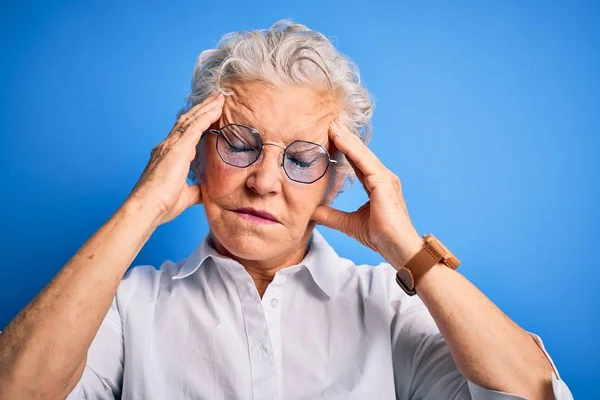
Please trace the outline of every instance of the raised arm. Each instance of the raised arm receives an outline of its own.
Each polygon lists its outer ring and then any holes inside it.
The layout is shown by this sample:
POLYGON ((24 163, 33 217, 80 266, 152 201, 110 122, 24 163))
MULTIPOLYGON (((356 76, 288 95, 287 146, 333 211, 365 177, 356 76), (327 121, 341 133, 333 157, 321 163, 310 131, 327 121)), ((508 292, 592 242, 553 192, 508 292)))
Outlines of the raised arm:
MULTIPOLYGON (((564 382, 560 381, 550 359, 537 342, 535 338, 511 320, 480 291, 457 271, 438 263, 416 284, 416 293, 432 317, 430 325, 419 325, 419 319, 411 324, 409 330, 416 333, 417 340, 403 333, 398 335, 402 347, 428 351, 429 359, 424 352, 417 355, 419 377, 414 380, 425 382, 421 386, 426 392, 435 384, 438 388, 449 380, 446 373, 453 374, 454 363, 462 376, 481 389, 473 389, 474 397, 481 399, 515 398, 507 393, 501 397, 492 391, 510 393, 532 399, 571 399, 570 393, 564 382), (440 333, 433 333, 431 326, 439 327, 440 333)), ((418 234, 409 216, 399 177, 385 167, 372 151, 355 135, 339 122, 333 121, 329 133, 337 148, 346 155, 369 197, 369 201, 354 212, 346 212, 327 206, 319 206, 312 219, 321 224, 345 233, 382 255, 396 270, 402 267, 423 248, 423 240, 418 234)), ((453 387, 448 386, 442 397, 452 392, 453 387)), ((450 384, 461 381, 459 377, 450 384)), ((401 322, 408 322, 404 315, 401 322)))
POLYGON ((150 160, 134 189, 120 208, 77 252, 40 293, 14 318, 0 335, 0 399, 64 398, 75 386, 81 377, 86 364, 87 352, 111 304, 123 275, 137 254, 158 226, 173 219, 190 206, 201 203, 200 186, 185 184, 190 164, 196 154, 196 148, 203 132, 221 116, 223 96, 214 94, 179 118, 166 139, 153 149, 150 160))

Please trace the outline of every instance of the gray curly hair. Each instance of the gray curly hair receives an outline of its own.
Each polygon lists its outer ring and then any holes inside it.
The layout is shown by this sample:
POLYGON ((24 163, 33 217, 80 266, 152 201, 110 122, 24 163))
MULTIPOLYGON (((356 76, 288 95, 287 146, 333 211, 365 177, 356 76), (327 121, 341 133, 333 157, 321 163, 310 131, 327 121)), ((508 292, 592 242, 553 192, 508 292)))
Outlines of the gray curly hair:
MULTIPOLYGON (((329 39, 322 34, 290 20, 286 19, 277 21, 267 30, 242 31, 225 34, 218 43, 216 48, 203 51, 195 63, 190 93, 186 100, 186 105, 178 112, 177 117, 205 99, 215 91, 220 91, 226 95, 231 94, 226 89, 227 83, 250 81, 258 81, 278 86, 325 85, 339 96, 341 107, 339 118, 346 126, 366 144, 370 141, 372 130, 371 120, 373 112, 373 100, 371 95, 361 83, 357 65, 336 49, 329 39)), ((337 152, 336 174, 342 174, 351 181, 356 177, 344 155, 337 152)), ((191 163, 190 176, 191 182, 197 182, 201 172, 202 151, 198 147, 197 156, 191 163)))

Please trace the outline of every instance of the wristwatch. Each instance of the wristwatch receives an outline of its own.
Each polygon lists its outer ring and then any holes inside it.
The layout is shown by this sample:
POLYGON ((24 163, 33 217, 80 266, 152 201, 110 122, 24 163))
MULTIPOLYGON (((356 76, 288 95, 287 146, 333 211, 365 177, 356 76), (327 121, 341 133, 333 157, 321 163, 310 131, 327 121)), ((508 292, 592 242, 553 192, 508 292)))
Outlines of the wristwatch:
POLYGON ((423 236, 424 241, 424 245, 420 251, 410 259, 406 265, 399 268, 396 275, 396 281, 406 293, 412 296, 416 294, 415 287, 422 277, 434 266, 440 261, 450 268, 457 269, 461 262, 432 234, 427 234, 423 236))

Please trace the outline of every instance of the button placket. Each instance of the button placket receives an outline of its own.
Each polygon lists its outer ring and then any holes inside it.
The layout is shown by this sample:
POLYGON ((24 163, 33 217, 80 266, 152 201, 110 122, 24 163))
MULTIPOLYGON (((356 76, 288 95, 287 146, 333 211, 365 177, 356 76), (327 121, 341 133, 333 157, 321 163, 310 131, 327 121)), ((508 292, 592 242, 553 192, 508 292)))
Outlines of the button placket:
POLYGON ((254 399, 271 399, 278 398, 280 392, 278 388, 271 341, 262 302, 256 291, 253 281, 245 272, 237 277, 238 292, 240 296, 240 301, 243 314, 245 327, 249 349, 250 366, 252 371, 252 384, 254 395, 254 399))
POLYGON ((272 281, 269 285, 263 297, 263 307, 271 341, 275 366, 279 390, 279 397, 281 400, 283 391, 282 384, 282 369, 281 318, 281 300, 283 287, 289 276, 289 271, 284 270, 277 273, 272 281))

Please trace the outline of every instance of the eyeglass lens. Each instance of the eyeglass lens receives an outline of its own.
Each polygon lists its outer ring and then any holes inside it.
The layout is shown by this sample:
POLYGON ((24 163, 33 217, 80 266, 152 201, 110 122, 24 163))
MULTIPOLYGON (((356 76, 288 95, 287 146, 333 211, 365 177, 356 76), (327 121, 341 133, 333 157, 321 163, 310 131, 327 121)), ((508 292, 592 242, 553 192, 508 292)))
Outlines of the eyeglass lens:
MULTIPOLYGON (((252 164, 259 158, 263 145, 262 139, 258 131, 242 125, 230 124, 220 129, 220 133, 217 138, 217 151, 224 162, 237 167, 246 167, 252 164)), ((292 143, 285 149, 283 165, 284 170, 290 179, 304 183, 311 183, 321 178, 325 173, 329 164, 329 156, 326 150, 320 145, 310 142, 298 140, 292 143)))

